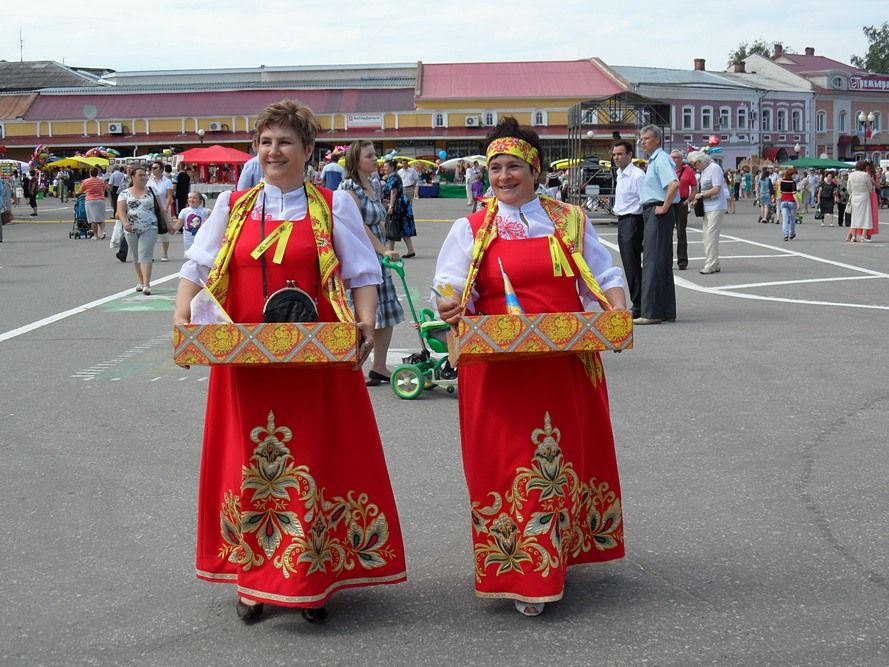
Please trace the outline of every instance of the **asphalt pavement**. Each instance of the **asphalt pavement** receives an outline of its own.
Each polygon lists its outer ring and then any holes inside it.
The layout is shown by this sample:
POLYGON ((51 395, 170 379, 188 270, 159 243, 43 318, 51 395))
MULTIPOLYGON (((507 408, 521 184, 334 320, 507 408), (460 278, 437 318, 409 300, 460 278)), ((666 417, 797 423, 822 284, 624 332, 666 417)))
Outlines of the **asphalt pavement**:
MULTIPOLYGON (((887 334, 889 322, 889 230, 870 244, 844 244, 842 229, 822 227, 809 215, 792 242, 784 242, 779 226, 758 224, 749 200, 724 220, 719 274, 703 275, 700 226, 691 218, 689 271, 676 271, 678 322, 637 328, 634 350, 604 356, 621 473, 627 557, 610 565, 571 569, 564 599, 536 619, 521 618, 508 602, 474 598, 468 502, 460 465, 457 399, 438 388, 411 402, 398 399, 386 385, 371 389, 404 531, 409 581, 405 584, 340 592, 331 601, 326 625, 309 626, 296 610, 270 609, 261 622, 247 628, 235 617, 233 588, 201 582, 194 577, 195 510, 207 368, 178 369, 171 361, 169 338, 175 276, 182 259, 182 237, 174 239, 170 263, 156 263, 153 295, 137 295, 132 265, 118 263, 106 241, 71 240, 72 206, 43 199, 36 220, 19 208, 0 245, 0 448, 3 464, 0 665, 388 664, 393 665, 888 665, 889 653, 889 490, 887 486, 887 334)), ((406 261, 411 294, 425 303, 438 250, 452 220, 468 212, 461 200, 419 200, 417 257, 406 261)), ((393 337, 391 361, 418 349, 416 331, 401 324, 393 337)), ((616 227, 602 219, 595 227, 616 258, 616 227)))

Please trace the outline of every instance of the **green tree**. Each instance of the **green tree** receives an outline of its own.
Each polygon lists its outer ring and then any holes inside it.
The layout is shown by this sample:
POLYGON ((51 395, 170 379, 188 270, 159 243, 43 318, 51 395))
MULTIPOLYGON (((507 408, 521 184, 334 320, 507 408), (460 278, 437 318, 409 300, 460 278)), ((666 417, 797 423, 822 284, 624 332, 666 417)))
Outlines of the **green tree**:
MULTIPOLYGON (((731 66, 742 61, 749 56, 755 54, 770 58, 772 54, 772 42, 767 42, 759 37, 751 43, 746 42, 742 42, 733 50, 729 52, 728 66, 731 66)), ((793 50, 790 46, 783 46, 783 52, 792 54, 793 50)))
POLYGON ((851 64, 856 67, 871 72, 889 74, 889 22, 885 22, 880 26, 866 26, 862 29, 869 43, 867 54, 863 58, 854 54, 851 58, 851 64))

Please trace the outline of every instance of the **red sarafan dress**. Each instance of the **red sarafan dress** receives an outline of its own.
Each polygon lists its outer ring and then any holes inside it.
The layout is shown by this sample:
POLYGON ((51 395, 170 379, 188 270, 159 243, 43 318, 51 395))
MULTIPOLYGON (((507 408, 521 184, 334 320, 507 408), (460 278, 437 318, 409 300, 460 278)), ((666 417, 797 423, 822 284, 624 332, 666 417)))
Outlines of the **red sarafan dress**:
MULTIPOLYGON (((406 577, 402 536, 381 442, 362 374, 359 370, 276 366, 214 366, 210 378, 198 502, 197 575, 205 580, 237 584, 240 596, 283 606, 320 607, 337 589, 403 582, 406 577)), ((264 299, 261 262, 249 256, 261 241, 259 205, 244 223, 229 267, 230 282, 224 306, 235 322, 261 322, 264 299)), ((317 299, 320 321, 336 321, 335 312, 321 292, 317 254, 309 214, 295 224, 281 265, 272 263, 270 251, 265 261, 269 294, 293 280, 317 299)), ((264 231, 267 236, 282 222, 267 220, 264 231)), ((331 193, 322 190, 330 208, 331 193)))
MULTIPOLYGON (((605 378, 598 353, 464 364, 459 369, 460 386, 459 399, 463 460, 472 510, 476 589, 478 597, 511 598, 535 603, 561 600, 568 566, 619 559, 624 555, 620 488, 605 378)), ((496 237, 485 252, 476 282, 478 314, 502 314, 506 311, 501 263, 526 314, 583 311, 575 277, 554 276, 549 237, 508 240, 496 237)), ((476 236, 485 214, 468 218, 476 236)), ((576 277, 580 273, 563 244, 576 277)))

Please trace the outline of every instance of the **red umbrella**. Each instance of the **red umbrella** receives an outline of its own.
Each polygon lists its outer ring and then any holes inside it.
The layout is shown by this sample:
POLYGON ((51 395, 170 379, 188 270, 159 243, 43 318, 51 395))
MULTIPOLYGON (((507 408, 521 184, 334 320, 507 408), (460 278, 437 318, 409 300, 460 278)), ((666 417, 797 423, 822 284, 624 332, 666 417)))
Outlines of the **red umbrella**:
POLYGON ((213 145, 206 147, 200 147, 187 150, 180 154, 181 159, 185 162, 195 164, 242 164, 250 160, 252 156, 245 152, 232 148, 219 145, 213 145))

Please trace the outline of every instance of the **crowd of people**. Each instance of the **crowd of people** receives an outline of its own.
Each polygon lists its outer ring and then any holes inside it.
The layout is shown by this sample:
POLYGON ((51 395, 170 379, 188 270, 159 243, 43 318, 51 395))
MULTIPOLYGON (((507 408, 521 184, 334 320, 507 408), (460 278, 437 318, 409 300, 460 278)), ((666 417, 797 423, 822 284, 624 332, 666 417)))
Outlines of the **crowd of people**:
POLYGON ((752 171, 753 198, 760 211, 759 221, 764 224, 774 223, 781 224, 785 242, 796 238, 796 225, 804 220, 803 216, 810 213, 825 227, 845 227, 849 229, 844 238, 848 242, 869 242, 879 231, 879 207, 889 204, 889 174, 869 161, 858 161, 851 170, 797 170, 792 167, 763 167, 752 171))

